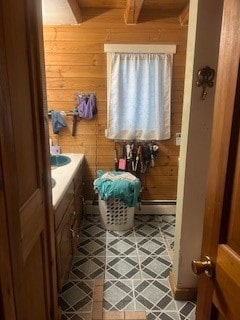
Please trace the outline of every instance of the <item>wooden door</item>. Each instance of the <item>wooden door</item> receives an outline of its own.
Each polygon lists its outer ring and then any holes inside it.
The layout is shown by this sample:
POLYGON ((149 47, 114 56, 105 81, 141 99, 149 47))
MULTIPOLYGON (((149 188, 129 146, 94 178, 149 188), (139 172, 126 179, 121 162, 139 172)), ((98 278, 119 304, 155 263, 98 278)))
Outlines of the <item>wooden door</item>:
POLYGON ((0 110, 0 223, 1 256, 0 261, 0 291, 1 319, 12 320, 16 319, 35 320, 56 319, 57 294, 56 277, 56 268, 53 231, 54 233, 53 215, 51 208, 50 169, 47 142, 47 127, 44 120, 44 82, 43 67, 40 63, 43 59, 41 13, 41 1, 25 0, 0 0, 0 110))
POLYGON ((240 320, 240 314, 240 193, 240 73, 239 68, 240 46, 240 0, 225 0, 224 3, 218 67, 214 108, 213 130, 208 178, 208 186, 206 202, 202 251, 202 260, 206 256, 210 257, 213 263, 215 273, 212 278, 208 278, 205 273, 200 275, 198 290, 197 309, 196 320, 224 320, 240 320))

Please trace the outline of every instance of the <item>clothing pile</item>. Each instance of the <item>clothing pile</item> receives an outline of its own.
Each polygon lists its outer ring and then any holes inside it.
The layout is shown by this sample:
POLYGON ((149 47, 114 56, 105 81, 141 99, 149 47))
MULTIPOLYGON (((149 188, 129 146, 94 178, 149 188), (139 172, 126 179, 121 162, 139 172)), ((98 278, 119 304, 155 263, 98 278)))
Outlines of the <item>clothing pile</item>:
POLYGON ((104 172, 103 170, 98 170, 97 174, 98 178, 93 181, 94 189, 99 193, 101 200, 107 200, 110 198, 118 198, 129 207, 135 207, 138 201, 139 196, 141 188, 140 180, 130 173, 129 172, 111 171, 104 172))

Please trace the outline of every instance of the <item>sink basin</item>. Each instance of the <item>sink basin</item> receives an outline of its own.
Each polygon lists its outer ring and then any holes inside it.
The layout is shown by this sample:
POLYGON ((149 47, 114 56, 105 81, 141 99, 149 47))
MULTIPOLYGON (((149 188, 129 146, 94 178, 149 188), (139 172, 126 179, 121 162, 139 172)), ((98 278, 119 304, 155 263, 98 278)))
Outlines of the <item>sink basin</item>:
POLYGON ((51 155, 51 166, 56 167, 63 166, 67 164, 71 161, 70 157, 63 155, 51 155))
POLYGON ((55 179, 51 178, 51 187, 54 188, 54 187, 56 184, 56 183, 55 179))

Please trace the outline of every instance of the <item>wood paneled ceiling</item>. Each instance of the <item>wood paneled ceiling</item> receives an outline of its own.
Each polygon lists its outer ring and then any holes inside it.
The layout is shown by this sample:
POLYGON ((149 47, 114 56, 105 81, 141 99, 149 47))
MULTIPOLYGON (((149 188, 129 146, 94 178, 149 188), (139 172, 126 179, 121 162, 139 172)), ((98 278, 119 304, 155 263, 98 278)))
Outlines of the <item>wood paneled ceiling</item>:
POLYGON ((46 12, 51 16, 55 15, 59 15, 59 20, 61 19, 59 12, 61 9, 63 13, 67 11, 66 8, 66 4, 70 7, 69 9, 75 17, 77 23, 83 23, 85 13, 90 10, 100 10, 122 9, 123 13, 123 17, 126 24, 135 24, 141 21, 141 17, 148 16, 149 19, 152 15, 162 17, 179 17, 180 22, 182 25, 186 25, 188 21, 188 12, 189 0, 43 0, 43 4, 46 8, 46 12))
POLYGON ((141 15, 147 12, 151 12, 158 13, 162 16, 174 16, 179 17, 180 23, 184 26, 188 20, 188 8, 189 0, 67 0, 78 23, 83 22, 84 10, 91 8, 105 9, 123 9, 124 15, 124 20, 126 24, 136 24, 140 19, 141 15))
POLYGON ((130 4, 131 2, 136 4, 137 6, 137 3, 143 2, 142 7, 143 9, 166 10, 173 10, 179 13, 179 11, 183 9, 188 1, 184 0, 147 0, 141 1, 137 0, 133 1, 123 0, 78 0, 79 5, 83 8, 115 8, 124 9, 126 6, 128 1, 130 4))

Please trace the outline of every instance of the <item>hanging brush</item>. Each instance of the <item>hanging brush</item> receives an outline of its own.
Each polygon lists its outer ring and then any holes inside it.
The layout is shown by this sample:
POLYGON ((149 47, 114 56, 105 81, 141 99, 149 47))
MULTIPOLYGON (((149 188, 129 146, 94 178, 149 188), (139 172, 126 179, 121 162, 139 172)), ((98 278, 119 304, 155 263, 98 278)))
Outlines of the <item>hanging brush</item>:
POLYGON ((127 166, 127 170, 130 171, 131 171, 131 146, 130 144, 126 144, 126 150, 127 166))
POLYGON ((150 161, 150 166, 153 167, 154 167, 155 164, 153 151, 153 147, 152 143, 149 144, 150 156, 151 160, 150 161))
POLYGON ((141 152, 141 146, 139 145, 137 150, 136 159, 134 171, 136 172, 137 170, 137 168, 140 156, 141 152))
POLYGON ((132 171, 134 171, 134 157, 133 153, 134 147, 134 143, 132 143, 131 146, 131 154, 130 152, 131 156, 132 167, 132 171))
POLYGON ((115 144, 115 150, 114 148, 115 154, 115 169, 117 172, 118 168, 118 154, 117 149, 115 144))

